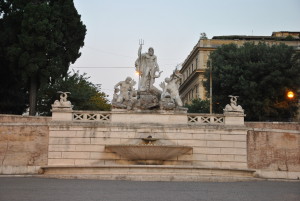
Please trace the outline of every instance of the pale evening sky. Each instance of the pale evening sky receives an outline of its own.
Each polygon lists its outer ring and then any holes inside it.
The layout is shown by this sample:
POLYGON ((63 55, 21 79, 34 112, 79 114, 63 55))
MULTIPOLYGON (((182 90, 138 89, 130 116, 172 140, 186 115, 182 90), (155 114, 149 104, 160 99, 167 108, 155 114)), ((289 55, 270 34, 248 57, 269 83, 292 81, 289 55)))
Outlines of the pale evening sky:
POLYGON ((95 84, 102 84, 102 90, 109 95, 109 99, 112 99, 113 89, 115 84, 129 76, 138 81, 138 77, 135 74, 134 64, 137 57, 137 53, 139 45, 139 39, 144 39, 144 44, 142 52, 146 52, 149 47, 153 47, 158 60, 160 68, 163 72, 160 79, 156 79, 155 85, 159 88, 158 85, 164 78, 169 76, 178 64, 182 63, 199 40, 200 33, 205 32, 210 40, 213 36, 228 35, 259 35, 270 36, 273 31, 300 31, 300 0, 183 0, 154 0, 150 1, 140 0, 74 0, 75 6, 83 22, 87 28, 84 47, 80 50, 83 55, 69 68, 86 74, 92 78, 88 79, 95 84), (131 67, 129 68, 112 68, 114 67, 131 67))

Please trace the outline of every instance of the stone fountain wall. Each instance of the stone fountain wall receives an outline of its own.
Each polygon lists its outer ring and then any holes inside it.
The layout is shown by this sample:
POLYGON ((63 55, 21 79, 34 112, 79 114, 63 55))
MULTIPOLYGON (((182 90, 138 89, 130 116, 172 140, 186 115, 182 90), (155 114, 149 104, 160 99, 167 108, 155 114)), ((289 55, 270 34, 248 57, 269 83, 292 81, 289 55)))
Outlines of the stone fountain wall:
MULTIPOLYGON (((49 161, 52 165, 57 164, 64 165, 68 164, 74 166, 80 162, 93 165, 102 164, 128 164, 130 161, 123 160, 115 154, 107 151, 103 142, 107 142, 113 144, 126 141, 126 139, 136 139, 133 137, 144 134, 142 130, 149 129, 155 131, 161 128, 160 133, 166 133, 168 136, 179 139, 173 139, 172 142, 185 143, 197 143, 192 152, 179 157, 180 161, 173 159, 165 163, 197 164, 209 166, 214 165, 224 165, 228 162, 221 155, 232 157, 228 151, 235 151, 228 145, 240 146, 244 146, 242 141, 237 139, 231 143, 226 140, 225 144, 220 144, 227 138, 237 138, 241 137, 235 129, 242 129, 235 126, 227 127, 226 134, 225 131, 220 132, 223 126, 221 125, 202 125, 206 122, 202 121, 198 124, 188 123, 184 126, 175 127, 170 125, 165 127, 153 124, 151 128, 146 126, 145 124, 126 127, 120 127, 116 125, 107 128, 108 123, 102 122, 91 122, 91 118, 83 117, 84 122, 72 120, 58 121, 51 121, 51 118, 43 117, 28 117, 12 115, 0 115, 0 174, 30 174, 37 173, 40 166, 47 166, 49 161), (196 129, 197 133, 187 134, 193 128, 196 129), (51 143, 49 146, 49 134, 50 133, 51 143), (48 160, 48 146, 50 155, 48 160), (123 131, 129 131, 125 135, 123 131), (90 138, 87 142, 84 138, 90 138), (118 139, 118 134, 122 137, 118 139), (194 142, 195 138, 200 138, 194 142), (135 133, 129 133, 130 130, 135 133)), ((290 123, 286 122, 281 123, 275 122, 245 122, 248 129, 247 153, 247 157, 248 168, 261 169, 272 171, 282 170, 300 172, 300 167, 299 153, 300 147, 300 139, 299 122, 290 123)), ((105 114, 101 112, 102 119, 106 118, 105 114)), ((191 121, 196 117, 188 115, 191 121)), ((73 114, 80 114, 73 110, 73 114)), ((97 118, 100 119, 99 113, 97 118)), ((238 155, 233 156, 238 158, 238 155)))
POLYGON ((228 117, 236 119, 237 125, 229 121, 226 122, 225 117, 212 117, 189 116, 186 114, 156 114, 151 118, 152 114, 142 113, 127 114, 125 118, 123 113, 104 113, 98 114, 90 112, 64 112, 58 114, 54 114, 54 118, 49 128, 48 166, 86 166, 109 165, 136 164, 136 161, 127 160, 105 148, 105 145, 132 144, 150 135, 154 138, 158 138, 160 142, 177 145, 190 146, 194 149, 183 155, 164 161, 163 165, 190 165, 220 168, 247 168, 247 128, 243 125, 243 121, 237 119, 242 117, 228 117), (129 123, 134 119, 134 123, 129 123), (146 123, 143 119, 147 119, 146 123))

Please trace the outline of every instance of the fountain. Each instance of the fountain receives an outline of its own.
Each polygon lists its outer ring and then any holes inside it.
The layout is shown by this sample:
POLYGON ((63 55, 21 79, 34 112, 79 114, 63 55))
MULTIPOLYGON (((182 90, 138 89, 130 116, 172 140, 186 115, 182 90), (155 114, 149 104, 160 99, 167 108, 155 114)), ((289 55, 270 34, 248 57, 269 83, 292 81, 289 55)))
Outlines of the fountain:
POLYGON ((133 161, 138 164, 159 165, 163 164, 164 161, 178 156, 186 153, 193 149, 192 147, 176 145, 160 143, 158 138, 154 138, 150 135, 149 137, 143 138, 136 144, 131 144, 109 145, 104 146, 109 150, 116 153, 122 157, 133 161))
MULTIPOLYGON (((150 122, 155 123, 171 123, 176 124, 178 119, 174 119, 173 118, 164 114, 172 113, 173 115, 187 113, 187 108, 184 108, 179 95, 179 84, 182 76, 178 71, 174 71, 172 75, 166 78, 164 82, 160 83, 161 91, 153 85, 156 78, 160 77, 162 71, 160 71, 153 48, 149 48, 147 53, 141 54, 143 41, 140 41, 140 47, 138 53, 139 56, 135 63, 136 69, 139 75, 138 91, 133 86, 137 83, 130 77, 128 77, 123 81, 118 82, 114 87, 115 91, 112 103, 112 112, 118 112, 123 111, 124 115, 119 117, 118 121, 129 124, 136 123, 150 122), (128 114, 132 114, 134 113, 140 115, 139 118, 132 117, 128 117, 128 114), (154 115, 156 114, 162 114, 164 115, 148 116, 146 115, 154 115)), ((191 147, 175 145, 162 139, 154 138, 150 135, 148 137, 140 138, 138 142, 132 142, 127 144, 109 145, 104 146, 109 150, 116 153, 122 157, 136 162, 138 164, 163 164, 163 161, 173 158, 186 153, 192 149, 191 147)), ((115 115, 114 120, 117 119, 115 115)))
POLYGON ((153 48, 149 48, 147 53, 141 53, 143 42, 141 41, 137 59, 135 63, 136 70, 139 75, 138 87, 134 88, 137 82, 130 77, 128 77, 114 85, 114 93, 112 101, 112 111, 73 111, 71 102, 67 101, 67 92, 62 92, 60 101, 56 100, 52 106, 52 121, 49 128, 48 166, 44 168, 46 174, 78 175, 89 176, 93 175, 97 178, 108 179, 143 180, 191 180, 196 181, 201 179, 201 175, 220 176, 232 176, 234 171, 238 177, 245 172, 242 168, 247 169, 247 129, 244 124, 244 111, 241 106, 237 105, 237 96, 231 96, 231 102, 224 110, 224 115, 204 114, 187 114, 187 108, 184 108, 179 93, 179 84, 183 77, 177 69, 159 85, 161 90, 154 86, 155 79, 161 76, 161 72, 153 48))

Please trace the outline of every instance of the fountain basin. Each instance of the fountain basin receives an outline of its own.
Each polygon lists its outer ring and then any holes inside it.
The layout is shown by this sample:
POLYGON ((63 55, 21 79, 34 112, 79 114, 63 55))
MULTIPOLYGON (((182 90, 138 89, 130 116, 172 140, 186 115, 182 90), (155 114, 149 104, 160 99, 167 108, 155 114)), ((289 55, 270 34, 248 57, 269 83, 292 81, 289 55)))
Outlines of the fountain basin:
POLYGON ((139 161, 152 160, 157 162, 154 163, 158 164, 161 163, 157 161, 159 161, 163 162, 162 161, 170 159, 186 153, 193 149, 191 148, 193 147, 174 145, 170 145, 142 144, 135 145, 133 144, 125 144, 121 145, 106 145, 105 147, 111 151, 116 153, 122 157, 123 157, 130 160, 141 160, 139 161))

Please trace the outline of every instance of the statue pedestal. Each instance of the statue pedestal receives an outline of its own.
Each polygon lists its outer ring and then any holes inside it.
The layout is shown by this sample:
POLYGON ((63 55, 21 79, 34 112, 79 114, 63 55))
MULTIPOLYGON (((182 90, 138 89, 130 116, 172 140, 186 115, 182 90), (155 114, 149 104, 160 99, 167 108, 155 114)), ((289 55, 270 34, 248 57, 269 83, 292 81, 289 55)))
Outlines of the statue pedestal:
POLYGON ((73 112, 72 108, 68 107, 53 107, 51 111, 52 111, 52 120, 57 121, 72 121, 73 119, 72 112, 73 112))
POLYGON ((146 110, 149 109, 158 108, 159 106, 159 101, 157 96, 147 92, 139 92, 139 98, 137 102, 137 108, 146 110))
POLYGON ((242 112, 230 111, 226 111, 228 112, 224 112, 225 120, 225 125, 244 125, 244 118, 246 115, 242 112))
POLYGON ((113 109, 111 113, 111 122, 114 123, 138 124, 144 124, 148 123, 152 124, 187 124, 187 115, 186 111, 175 111, 155 110, 157 111, 149 110, 144 110, 140 111, 140 110, 131 111, 119 109, 113 109))

